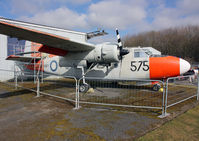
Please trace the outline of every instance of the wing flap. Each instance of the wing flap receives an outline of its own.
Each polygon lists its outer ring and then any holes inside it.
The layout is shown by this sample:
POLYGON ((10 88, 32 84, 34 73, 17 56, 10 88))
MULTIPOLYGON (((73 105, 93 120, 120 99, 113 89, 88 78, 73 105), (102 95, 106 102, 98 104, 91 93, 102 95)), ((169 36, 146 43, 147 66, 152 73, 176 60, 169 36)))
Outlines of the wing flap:
POLYGON ((53 34, 25 27, 13 24, 8 23, 3 21, 0 21, 0 34, 4 34, 13 37, 17 37, 17 38, 31 41, 43 44, 44 45, 53 47, 68 51, 85 51, 94 49, 95 47, 94 45, 89 43, 73 41, 68 38, 67 38, 53 34))

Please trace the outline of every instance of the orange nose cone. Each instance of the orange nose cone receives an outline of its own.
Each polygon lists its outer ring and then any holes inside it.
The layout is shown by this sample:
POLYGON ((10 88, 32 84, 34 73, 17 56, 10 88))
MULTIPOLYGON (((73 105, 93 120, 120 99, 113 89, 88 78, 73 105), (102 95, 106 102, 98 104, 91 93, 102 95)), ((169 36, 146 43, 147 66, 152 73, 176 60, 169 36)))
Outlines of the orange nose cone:
POLYGON ((150 74, 150 79, 158 79, 172 77, 180 75, 180 58, 175 57, 171 56, 166 56, 168 57, 153 57, 149 58, 149 62, 150 70, 149 68, 150 74))

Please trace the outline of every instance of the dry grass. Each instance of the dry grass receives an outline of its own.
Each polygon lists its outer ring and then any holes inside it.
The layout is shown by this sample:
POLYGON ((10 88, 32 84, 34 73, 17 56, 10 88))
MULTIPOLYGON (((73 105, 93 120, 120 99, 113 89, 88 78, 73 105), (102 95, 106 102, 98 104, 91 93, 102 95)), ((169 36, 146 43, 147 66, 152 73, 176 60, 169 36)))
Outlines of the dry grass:
POLYGON ((159 140, 163 141, 184 140, 184 141, 189 140, 195 141, 199 139, 199 106, 198 106, 193 109, 190 110, 182 115, 181 115, 169 122, 157 129, 153 131, 138 139, 140 141, 146 141, 144 140, 151 141, 159 140))

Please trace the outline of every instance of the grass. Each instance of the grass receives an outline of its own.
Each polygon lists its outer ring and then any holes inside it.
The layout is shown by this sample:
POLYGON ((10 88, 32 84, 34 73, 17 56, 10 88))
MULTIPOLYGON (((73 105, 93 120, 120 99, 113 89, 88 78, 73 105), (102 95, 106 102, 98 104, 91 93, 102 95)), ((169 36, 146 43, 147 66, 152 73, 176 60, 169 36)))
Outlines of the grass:
MULTIPOLYGON (((181 115, 174 119, 166 123, 162 126, 155 130, 149 133, 144 136, 137 139, 137 140, 142 141, 148 141, 161 140, 165 141, 170 140, 199 140, 199 106, 198 106, 194 108, 181 115)), ((70 139, 74 139, 74 136, 78 141, 83 135, 85 139, 90 140, 105 140, 93 132, 93 129, 96 129, 95 125, 91 126, 87 126, 82 128, 77 128, 70 123, 70 121, 66 119, 62 120, 55 120, 54 122, 50 121, 45 124, 50 126, 50 128, 45 128, 43 132, 40 132, 31 138, 37 138, 39 135, 41 138, 45 138, 48 140, 53 139, 53 137, 58 137, 61 139, 69 138, 70 139)), ((49 87, 58 90, 58 89, 64 87, 61 85, 49 85, 52 83, 44 83, 41 88, 45 89, 49 89, 49 87)), ((32 95, 20 95, 20 97, 23 101, 32 100, 32 95)), ((112 129, 109 126, 109 121, 105 120, 102 120, 104 121, 99 123, 104 127, 112 129)), ((175 105, 173 110, 172 107, 168 109, 169 113, 173 113, 170 111, 177 111, 175 110, 182 106, 181 104, 175 105)), ((35 84, 27 83, 22 84, 27 87, 32 88, 36 87, 35 84)), ((5 85, 0 86, 5 90, 10 91, 16 91, 15 89, 11 89, 5 85)), ((126 98, 130 101, 135 99, 130 99, 131 94, 130 92, 125 95, 128 97, 122 97, 122 101, 126 98)), ((126 131, 126 134, 130 135, 135 134, 135 132, 133 129, 126 131)), ((147 116, 150 114, 147 112, 139 112, 141 113, 138 113, 147 116)), ((4 106, 4 107, 8 104, 12 104, 10 103, 2 103, 0 106, 4 106)), ((138 93, 138 98, 143 97, 142 93, 138 93)), ((97 100, 102 100, 105 98, 103 97, 97 98, 97 100)), ((109 102, 110 102, 115 99, 111 98, 110 97, 109 102)), ((160 97, 157 93, 152 95, 156 96, 160 97)), ((156 117, 158 113, 151 115, 156 117)), ((189 101, 191 100, 187 101, 183 104, 191 102, 189 101)), ((121 110, 124 108, 115 108, 121 110)), ((151 91, 147 91, 144 93, 148 93, 151 91)), ((135 109, 132 110, 135 112, 135 109)), ((15 95, 17 95, 16 92, 15 95)))
POLYGON ((199 140, 199 106, 198 106, 194 108, 181 115, 174 119, 168 122, 159 128, 137 139, 139 141, 154 141, 158 140, 165 141, 176 141, 180 140, 187 141, 194 141, 199 140))

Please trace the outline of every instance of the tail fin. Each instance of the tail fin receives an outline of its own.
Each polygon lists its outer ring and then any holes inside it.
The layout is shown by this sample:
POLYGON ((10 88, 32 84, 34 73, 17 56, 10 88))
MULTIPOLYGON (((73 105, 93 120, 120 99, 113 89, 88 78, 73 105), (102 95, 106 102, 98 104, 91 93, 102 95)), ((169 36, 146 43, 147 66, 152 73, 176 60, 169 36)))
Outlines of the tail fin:
POLYGON ((40 54, 41 53, 37 53, 39 49, 42 45, 40 44, 28 41, 26 41, 25 46, 24 52, 27 53, 31 53, 24 56, 35 57, 41 57, 40 54))

